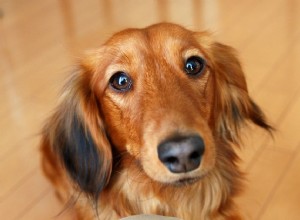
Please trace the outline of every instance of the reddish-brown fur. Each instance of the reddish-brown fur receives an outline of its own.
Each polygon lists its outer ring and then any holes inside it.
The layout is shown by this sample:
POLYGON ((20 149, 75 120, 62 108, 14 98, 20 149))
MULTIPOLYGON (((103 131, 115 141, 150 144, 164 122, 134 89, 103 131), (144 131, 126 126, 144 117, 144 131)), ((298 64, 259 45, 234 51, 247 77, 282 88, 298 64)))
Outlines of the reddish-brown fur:
POLYGON ((240 144, 240 130, 250 121, 265 129, 270 130, 260 109, 249 97, 243 71, 233 49, 222 44, 214 42, 208 33, 190 31, 178 25, 164 23, 151 26, 144 29, 130 29, 117 33, 102 46, 82 59, 72 77, 66 85, 59 105, 44 127, 41 144, 43 169, 46 175, 54 185, 60 198, 65 202, 75 197, 75 209, 79 219, 92 219, 111 220, 137 214, 154 214, 178 217, 185 220, 214 219, 241 219, 239 211, 234 205, 233 197, 239 193, 243 176, 236 165, 238 159, 234 148, 240 144), (175 134, 179 135, 200 134, 204 141, 205 150, 200 167, 190 172, 180 173, 172 173, 158 160, 157 147, 160 142, 175 134), (207 67, 199 77, 190 77, 184 71, 184 61, 191 56, 200 56, 206 60, 207 67), (111 76, 118 71, 125 71, 133 81, 132 87, 129 91, 121 92, 113 90, 109 83, 111 76), (193 181, 181 181, 191 179, 193 181))

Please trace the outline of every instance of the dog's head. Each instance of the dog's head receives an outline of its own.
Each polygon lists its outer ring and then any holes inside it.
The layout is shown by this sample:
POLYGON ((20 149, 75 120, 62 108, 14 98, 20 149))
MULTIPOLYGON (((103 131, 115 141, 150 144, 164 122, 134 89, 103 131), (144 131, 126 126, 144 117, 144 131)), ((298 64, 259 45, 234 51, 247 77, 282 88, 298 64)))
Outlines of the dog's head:
POLYGON ((212 41, 209 34, 189 31, 177 25, 164 23, 141 29, 129 29, 116 34, 97 50, 89 54, 82 60, 72 78, 66 86, 61 103, 54 117, 55 125, 51 135, 52 144, 60 155, 64 165, 72 178, 84 192, 96 196, 109 182, 115 164, 120 162, 122 167, 122 158, 127 158, 151 179, 161 183, 174 184, 192 182, 202 177, 214 168, 219 147, 215 141, 238 142, 240 128, 248 121, 270 130, 260 109, 249 97, 243 72, 233 49, 227 46, 212 41))

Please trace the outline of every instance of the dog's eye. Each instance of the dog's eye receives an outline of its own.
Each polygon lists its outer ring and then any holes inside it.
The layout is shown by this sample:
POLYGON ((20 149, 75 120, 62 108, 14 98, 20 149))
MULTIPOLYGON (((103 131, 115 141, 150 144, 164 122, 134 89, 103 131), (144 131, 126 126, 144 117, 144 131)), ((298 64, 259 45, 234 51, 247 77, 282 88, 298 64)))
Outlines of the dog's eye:
POLYGON ((205 64, 206 64, 205 60, 203 58, 196 56, 192 56, 186 60, 185 67, 185 72, 189 75, 193 76, 197 76, 201 74, 205 68, 205 64))
POLYGON ((122 72, 116 72, 110 79, 110 81, 109 81, 112 88, 118 91, 124 92, 130 90, 132 85, 132 81, 131 79, 126 73, 122 72))

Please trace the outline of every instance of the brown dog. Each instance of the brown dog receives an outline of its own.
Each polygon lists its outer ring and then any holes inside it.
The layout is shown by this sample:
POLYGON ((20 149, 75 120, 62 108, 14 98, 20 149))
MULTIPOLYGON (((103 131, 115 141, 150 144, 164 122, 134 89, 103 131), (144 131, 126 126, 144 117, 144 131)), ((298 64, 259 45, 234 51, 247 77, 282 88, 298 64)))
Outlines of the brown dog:
POLYGON ((240 191, 242 175, 236 164, 238 158, 234 150, 235 145, 239 145, 240 129, 249 121, 267 130, 272 130, 258 106, 249 97, 243 72, 232 48, 212 41, 208 33, 190 31, 178 25, 164 23, 151 26, 144 29, 130 29, 117 33, 101 47, 81 60, 76 71, 65 87, 61 102, 44 127, 41 145, 43 157, 42 163, 45 173, 55 187, 61 199, 66 202, 72 197, 76 199, 75 209, 79 219, 91 219, 112 220, 136 214, 154 214, 178 217, 187 220, 212 219, 241 219, 240 215, 233 202, 233 197, 240 191))

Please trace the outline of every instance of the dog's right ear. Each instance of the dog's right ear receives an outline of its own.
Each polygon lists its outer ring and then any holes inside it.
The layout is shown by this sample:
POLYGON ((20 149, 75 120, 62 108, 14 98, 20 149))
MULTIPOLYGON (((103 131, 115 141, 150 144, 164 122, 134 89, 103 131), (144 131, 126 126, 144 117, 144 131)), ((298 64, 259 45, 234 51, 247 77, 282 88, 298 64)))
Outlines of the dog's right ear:
POLYGON ((112 167, 112 153, 110 144, 106 135, 103 121, 101 118, 100 104, 91 86, 92 72, 82 65, 76 69, 78 69, 72 76, 64 88, 62 97, 58 107, 44 128, 44 135, 48 136, 50 144, 53 150, 58 156, 70 177, 80 189, 88 195, 96 199, 99 194, 108 183, 110 178, 112 167))

